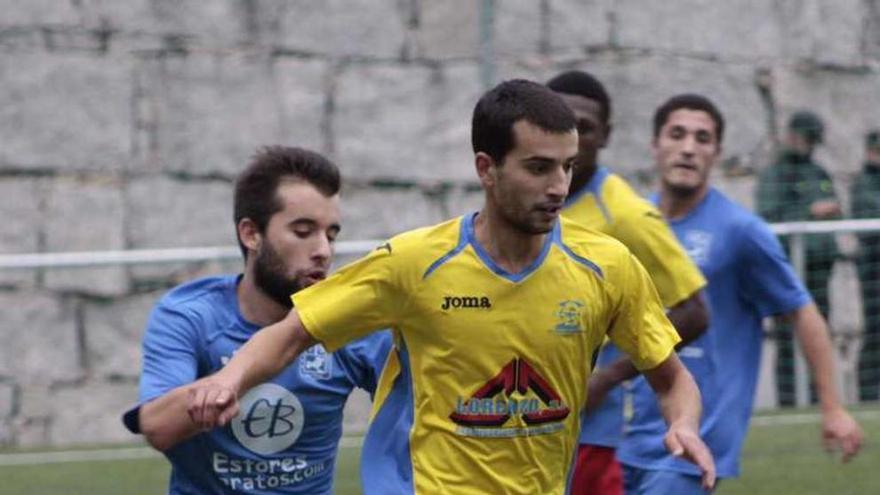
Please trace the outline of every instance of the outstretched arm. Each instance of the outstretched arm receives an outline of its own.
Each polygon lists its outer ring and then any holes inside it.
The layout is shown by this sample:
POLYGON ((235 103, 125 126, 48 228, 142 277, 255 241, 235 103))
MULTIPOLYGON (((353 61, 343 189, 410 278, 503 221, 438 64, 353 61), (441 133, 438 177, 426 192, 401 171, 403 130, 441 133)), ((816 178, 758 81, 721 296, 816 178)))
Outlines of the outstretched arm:
POLYGON ((238 398, 251 388, 278 374, 306 349, 316 343, 315 339, 306 331, 295 309, 282 320, 259 331, 243 346, 221 370, 190 385, 188 390, 189 402, 187 410, 191 419, 203 430, 227 424, 238 412, 238 398))
POLYGON ((814 303, 809 303, 788 314, 794 325, 797 338, 802 348, 806 359, 813 373, 822 413, 822 427, 823 443, 828 450, 840 450, 844 463, 859 452, 863 439, 863 434, 859 425, 841 404, 839 393, 833 377, 833 353, 826 323, 814 303))
POLYGON ((658 366, 643 373, 657 395, 662 413, 669 427, 664 440, 666 447, 673 455, 681 457, 697 465, 702 472, 702 486, 709 491, 715 486, 716 476, 714 460, 710 451, 699 436, 699 424, 702 411, 700 392, 691 375, 683 365, 676 354, 672 354, 658 366))

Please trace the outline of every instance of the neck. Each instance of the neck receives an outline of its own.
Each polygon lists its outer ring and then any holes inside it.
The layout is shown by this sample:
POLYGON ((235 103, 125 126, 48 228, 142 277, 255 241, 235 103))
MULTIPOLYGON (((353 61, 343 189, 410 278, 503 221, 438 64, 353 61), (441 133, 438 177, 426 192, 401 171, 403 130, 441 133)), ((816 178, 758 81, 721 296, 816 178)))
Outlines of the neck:
POLYGON ((541 253, 547 234, 530 234, 522 232, 512 226, 489 207, 484 207, 474 221, 474 234, 478 243, 486 251, 493 262, 509 273, 518 273, 530 265, 541 253))
POLYGON ((569 189, 569 195, 576 193, 582 189, 593 178, 597 171, 598 167, 596 163, 583 165, 578 163, 577 167, 581 167, 581 171, 573 176, 569 189))
POLYGON ((246 269, 245 273, 238 285, 237 290, 237 297, 240 311, 244 319, 259 326, 266 326, 277 322, 284 318, 290 309, 283 306, 263 292, 255 283, 252 269, 246 269))
POLYGON ((709 191, 708 187, 704 187, 692 192, 685 192, 673 189, 661 184, 659 208, 664 217, 668 220, 679 220, 687 215, 703 201, 709 191))

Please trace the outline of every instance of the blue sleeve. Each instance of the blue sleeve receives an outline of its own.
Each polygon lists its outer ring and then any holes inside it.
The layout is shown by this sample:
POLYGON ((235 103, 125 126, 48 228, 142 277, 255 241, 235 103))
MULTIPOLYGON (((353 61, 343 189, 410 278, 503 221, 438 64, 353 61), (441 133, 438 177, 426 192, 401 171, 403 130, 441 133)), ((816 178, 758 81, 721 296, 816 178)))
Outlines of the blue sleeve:
POLYGON ((195 381, 198 375, 199 336, 197 323, 190 318, 160 302, 151 313, 144 335, 142 348, 143 358, 143 368, 141 376, 139 397, 142 404, 164 394, 175 388, 195 381))
POLYGON ((193 382, 198 376, 198 335, 197 326, 188 318, 179 312, 171 309, 161 300, 151 313, 144 333, 142 345, 143 367, 140 380, 138 404, 125 411, 122 417, 123 424, 132 433, 140 434, 139 414, 141 406, 147 402, 161 396, 175 388, 193 382))
POLYGON ((760 316, 764 317, 792 311, 803 306, 811 301, 811 297, 789 262, 778 239, 764 222, 756 218, 743 226, 739 236, 741 253, 739 257, 743 266, 739 271, 743 290, 742 296, 758 308, 760 316))
POLYGON ((390 330, 383 330, 354 341, 336 352, 353 385, 363 389, 370 393, 371 397, 375 392, 379 378, 384 367, 393 344, 392 336, 390 330))

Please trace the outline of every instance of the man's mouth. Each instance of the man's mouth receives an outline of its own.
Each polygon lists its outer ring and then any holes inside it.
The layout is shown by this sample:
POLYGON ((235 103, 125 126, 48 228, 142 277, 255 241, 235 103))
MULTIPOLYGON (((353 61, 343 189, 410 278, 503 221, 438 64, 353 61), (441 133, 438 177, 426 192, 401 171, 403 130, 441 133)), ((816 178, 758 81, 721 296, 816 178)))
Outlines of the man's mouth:
POLYGON ((309 271, 305 274, 307 279, 308 278, 310 282, 315 283, 322 280, 326 278, 327 274, 326 270, 320 269, 314 269, 309 271))
POLYGON ((537 206, 536 209, 541 212, 550 215, 558 215, 562 209, 563 205, 562 203, 552 203, 548 204, 542 204, 537 206))

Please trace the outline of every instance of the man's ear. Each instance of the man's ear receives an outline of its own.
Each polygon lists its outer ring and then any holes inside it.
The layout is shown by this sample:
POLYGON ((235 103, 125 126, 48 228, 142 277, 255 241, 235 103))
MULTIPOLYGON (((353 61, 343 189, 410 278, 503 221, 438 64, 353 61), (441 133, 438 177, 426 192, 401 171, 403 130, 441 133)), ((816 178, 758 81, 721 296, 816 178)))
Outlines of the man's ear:
POLYGON ((475 156, 475 168, 480 181, 484 188, 494 186, 497 179, 497 167, 493 158, 484 152, 478 152, 475 156))
POLYGON ((250 251, 258 251, 262 242, 262 236, 256 223, 249 218, 242 218, 237 225, 237 232, 240 242, 250 251))

